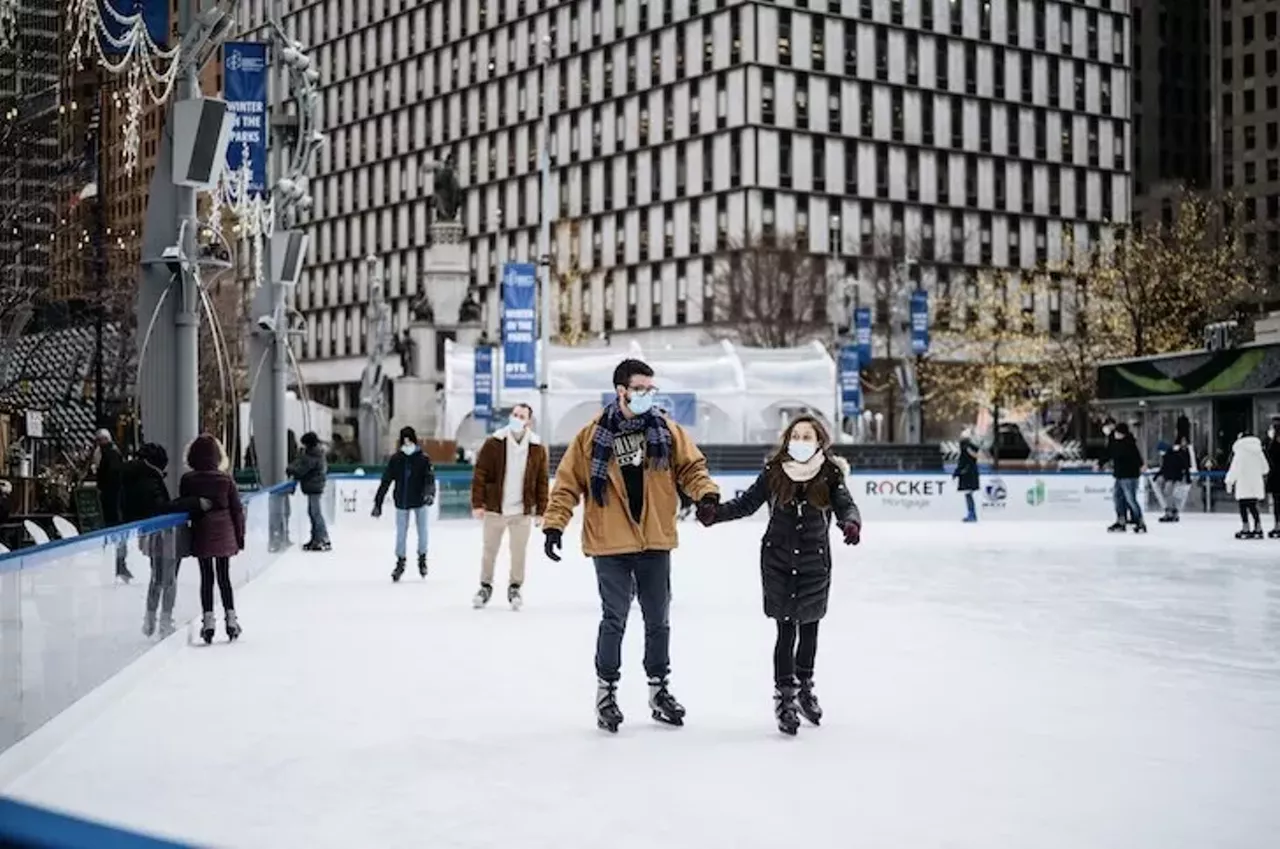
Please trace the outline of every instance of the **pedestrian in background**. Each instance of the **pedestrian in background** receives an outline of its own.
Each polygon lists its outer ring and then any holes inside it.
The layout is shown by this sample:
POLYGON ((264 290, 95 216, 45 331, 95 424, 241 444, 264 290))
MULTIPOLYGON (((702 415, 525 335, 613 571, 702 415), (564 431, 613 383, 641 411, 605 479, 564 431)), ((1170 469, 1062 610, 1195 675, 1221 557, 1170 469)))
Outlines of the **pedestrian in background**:
POLYGON ((289 466, 289 474, 298 484, 299 489, 306 498, 311 529, 309 541, 302 547, 308 551, 327 551, 332 549, 322 508, 322 497, 326 487, 328 467, 324 448, 315 432, 307 432, 301 438, 302 450, 289 466))
POLYGON ((979 449, 974 441, 971 428, 967 427, 962 429, 959 447, 959 455, 953 476, 957 481, 957 490, 963 493, 966 504, 966 515, 963 522, 977 522, 977 517, 974 493, 980 488, 979 462, 979 449))
MULTIPOLYGON (((110 432, 101 428, 95 435, 97 461, 95 471, 95 477, 104 528, 122 524, 121 501, 122 472, 125 461, 110 432)), ((127 566, 127 545, 122 541, 116 548, 116 576, 127 584, 133 577, 127 566)))
POLYGON ((375 499, 372 515, 375 519, 381 516, 383 503, 388 489, 394 485, 393 500, 396 510, 395 567, 391 575, 393 582, 398 582, 405 571, 408 527, 411 517, 416 527, 418 562, 418 571, 424 579, 428 573, 428 507, 435 502, 435 478, 433 465, 419 445, 415 429, 407 426, 401 429, 399 436, 399 450, 388 459, 375 499))
POLYGON ((227 637, 233 641, 243 633, 235 609, 233 589, 230 576, 230 560, 245 547, 245 514, 236 484, 229 473, 229 465, 223 445, 212 435, 204 434, 195 439, 187 451, 186 464, 189 469, 180 480, 180 495, 204 498, 210 502, 210 508, 192 522, 191 541, 191 554, 198 559, 201 576, 200 594, 203 615, 201 637, 207 645, 215 635, 215 624, 213 592, 215 579, 221 596, 227 637))

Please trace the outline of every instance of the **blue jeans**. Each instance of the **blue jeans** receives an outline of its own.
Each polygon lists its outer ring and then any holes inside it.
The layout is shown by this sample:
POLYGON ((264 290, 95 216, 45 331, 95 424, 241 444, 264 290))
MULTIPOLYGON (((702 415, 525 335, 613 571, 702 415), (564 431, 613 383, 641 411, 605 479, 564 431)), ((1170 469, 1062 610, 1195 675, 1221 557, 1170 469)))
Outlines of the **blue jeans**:
POLYGON ((1143 513, 1137 496, 1138 478, 1124 478, 1115 480, 1113 491, 1113 498, 1118 523, 1126 523, 1126 507, 1133 522, 1140 524, 1143 520, 1143 513))
POLYGON ((428 553, 428 527, 427 506, 422 506, 416 508, 402 509, 396 508, 396 534, 395 553, 397 558, 402 560, 406 555, 406 546, 410 514, 414 517, 417 539, 417 554, 424 556, 428 553))
POLYGON ((638 597, 645 626, 644 668, 648 677, 665 678, 669 672, 670 551, 646 551, 630 554, 594 557, 603 617, 599 625, 595 663, 598 677, 606 681, 617 681, 620 676, 622 643, 633 597, 638 597))
POLYGON ((310 542, 315 543, 329 543, 329 537, 322 509, 322 494, 307 494, 307 506, 311 527, 311 535, 310 542))

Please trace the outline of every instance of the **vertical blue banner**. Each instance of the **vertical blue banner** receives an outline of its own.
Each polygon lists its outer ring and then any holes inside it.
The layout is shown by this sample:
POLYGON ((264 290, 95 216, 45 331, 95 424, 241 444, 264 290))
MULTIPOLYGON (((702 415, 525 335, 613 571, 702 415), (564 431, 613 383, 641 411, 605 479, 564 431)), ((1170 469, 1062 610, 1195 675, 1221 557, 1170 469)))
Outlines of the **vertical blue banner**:
POLYGON ((859 348, 855 345, 841 347, 839 358, 839 374, 841 401, 841 417, 846 418, 860 416, 862 411, 861 366, 859 348))
POLYGON ((250 172, 249 188, 251 193, 263 193, 266 189, 267 128, 267 44, 263 42, 228 42, 223 45, 224 69, 224 96, 233 118, 233 128, 227 152, 227 167, 233 173, 241 168, 247 155, 250 172))
POLYGON ((508 263, 503 266, 502 314, 501 331, 504 360, 503 389, 531 389, 536 387, 536 341, 537 337, 536 316, 536 265, 529 263, 508 263))
POLYGON ((167 48, 169 40, 169 0, 96 0, 105 32, 96 33, 105 54, 113 56, 123 55, 126 51, 116 44, 128 37, 129 29, 111 14, 112 9, 121 17, 130 18, 140 15, 150 38, 158 47, 167 48))
POLYGON ((910 308, 911 338, 912 354, 921 355, 927 353, 929 346, 929 305, 927 292, 923 290, 916 290, 911 294, 910 308))
POLYGON ((474 418, 485 423, 487 432, 490 428, 494 414, 493 405, 493 348, 486 346, 476 346, 474 353, 474 371, 473 384, 474 390, 473 413, 474 418))
POLYGON ((855 343, 859 353, 860 361, 863 365, 870 365, 873 358, 872 335, 872 310, 868 307, 857 307, 854 312, 854 321, 855 343))

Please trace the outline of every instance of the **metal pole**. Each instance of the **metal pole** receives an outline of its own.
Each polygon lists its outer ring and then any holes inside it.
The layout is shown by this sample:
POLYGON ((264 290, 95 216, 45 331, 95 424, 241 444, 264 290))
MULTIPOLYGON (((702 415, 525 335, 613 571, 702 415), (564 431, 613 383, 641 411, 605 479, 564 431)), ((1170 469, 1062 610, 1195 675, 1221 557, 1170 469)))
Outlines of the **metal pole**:
MULTIPOLYGON (((501 394, 505 377, 505 358, 503 322, 504 314, 504 300, 503 291, 505 287, 505 252, 504 248, 505 238, 502 227, 503 221, 503 211, 500 207, 495 213, 497 229, 497 259, 499 279, 498 295, 496 299, 496 310, 498 314, 498 330, 494 358, 494 362, 501 362, 502 368, 498 370, 493 386, 491 405, 495 417, 501 403, 501 394)), ((482 337, 488 338, 487 325, 482 332, 482 337)))
MULTIPOLYGON (((173 283, 178 287, 177 309, 175 317, 175 407, 174 430, 175 444, 169 447, 173 453, 185 451, 185 446, 199 435, 199 298, 194 270, 197 259, 196 236, 198 226, 196 190, 178 185, 176 191, 178 217, 182 225, 182 251, 186 261, 173 283)), ((199 98, 199 68, 192 62, 187 68, 179 86, 180 100, 199 98)), ((181 0, 179 8, 179 27, 184 36, 192 31, 198 11, 197 0, 181 0)), ((173 464, 176 470, 182 466, 179 461, 173 464)))
MULTIPOLYGON (((105 413, 104 342, 107 259, 104 169, 104 146, 103 141, 104 121, 101 89, 95 98, 94 111, 95 134, 93 138, 94 149, 93 153, 97 184, 94 222, 94 271, 97 296, 97 306, 95 318, 95 366, 94 373, 95 395, 95 419, 97 428, 106 428, 105 413)), ((101 72, 97 74, 100 85, 101 72)))
POLYGON ((555 440, 554 427, 550 417, 549 364, 554 304, 552 288, 553 284, 553 270, 551 264, 551 222, 554 210, 550 176, 551 167, 550 104, 550 94, 547 90, 549 75, 549 45, 544 44, 541 64, 543 101, 541 118, 542 132, 542 150, 540 166, 540 189, 542 196, 542 211, 539 235, 539 257, 542 270, 542 319, 540 331, 541 351, 538 360, 538 369, 540 396, 540 408, 539 419, 548 439, 555 440))

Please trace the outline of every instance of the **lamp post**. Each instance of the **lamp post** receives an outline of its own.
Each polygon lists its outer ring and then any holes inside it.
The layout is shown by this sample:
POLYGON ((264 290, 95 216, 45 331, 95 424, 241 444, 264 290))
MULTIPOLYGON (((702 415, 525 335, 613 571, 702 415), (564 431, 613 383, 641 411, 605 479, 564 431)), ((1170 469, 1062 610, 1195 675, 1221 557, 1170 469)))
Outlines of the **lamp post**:
POLYGON ((551 40, 549 36, 543 38, 540 62, 540 84, 542 95, 541 119, 542 145, 540 160, 540 188, 542 205, 538 244, 539 262, 542 272, 542 319, 540 331, 541 350, 538 360, 538 380, 540 395, 540 407, 539 418, 550 439, 555 440, 554 429, 550 414, 549 365, 554 305, 553 296, 553 274, 550 245, 554 200, 551 190, 551 148, 550 93, 548 89, 551 47, 551 40))

